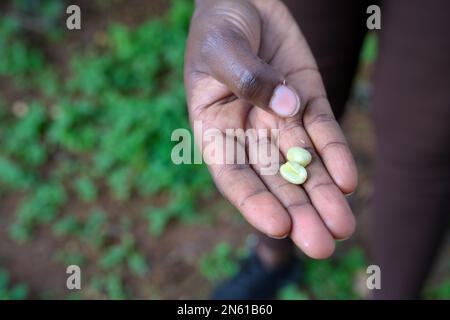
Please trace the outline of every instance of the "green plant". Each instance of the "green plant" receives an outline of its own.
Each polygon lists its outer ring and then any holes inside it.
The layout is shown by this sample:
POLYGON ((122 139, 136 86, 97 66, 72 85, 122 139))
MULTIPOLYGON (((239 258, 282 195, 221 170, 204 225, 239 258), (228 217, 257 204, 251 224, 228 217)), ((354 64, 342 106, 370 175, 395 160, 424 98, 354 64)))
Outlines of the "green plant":
POLYGON ((87 257, 82 253, 77 250, 73 249, 69 249, 65 248, 66 249, 61 249, 55 252, 54 255, 54 259, 59 262, 67 266, 72 265, 76 265, 81 266, 85 264, 86 263, 87 257))
POLYGON ((41 224, 47 224, 53 222, 57 215, 59 208, 63 205, 66 200, 66 193, 63 187, 59 184, 55 183, 49 184, 42 184, 37 187, 34 192, 27 200, 23 202, 18 211, 16 222, 10 227, 10 234, 12 238, 20 242, 27 241, 34 227, 41 224))
POLYGON ((100 267, 106 269, 110 269, 115 267, 125 260, 130 251, 133 249, 134 243, 134 238, 129 235, 124 237, 121 242, 108 248, 99 259, 99 263, 100 267))
MULTIPOLYGON (((209 176, 203 166, 193 165, 176 166, 171 163, 170 152, 173 145, 170 141, 171 132, 175 129, 188 127, 182 78, 184 45, 192 6, 191 1, 174 1, 174 5, 165 18, 151 20, 134 29, 118 24, 112 25, 107 32, 106 48, 92 48, 71 58, 69 74, 63 82, 46 61, 39 49, 30 46, 22 39, 20 25, 13 17, 0 18, 0 62, 0 74, 16 80, 24 91, 39 83, 46 87, 36 86, 45 94, 30 101, 20 102, 24 109, 19 118, 7 112, 0 119, 2 130, 0 151, 5 154, 0 157, 0 184, 5 186, 6 191, 19 190, 31 196, 26 197, 18 216, 18 222, 11 228, 11 233, 16 240, 25 241, 34 229, 42 224, 49 223, 57 216, 58 210, 66 201, 68 180, 79 200, 86 203, 95 202, 98 196, 99 184, 105 183, 109 190, 109 195, 119 202, 127 202, 133 194, 143 198, 165 192, 171 200, 167 205, 168 219, 148 219, 157 226, 150 229, 155 233, 162 232, 165 221, 179 217, 185 219, 194 214, 196 201, 192 200, 208 193, 212 186, 209 176), (54 189, 59 200, 44 205, 45 211, 41 206, 46 200, 31 195, 49 186, 58 186, 59 190, 54 189), (58 169, 43 175, 39 174, 49 165, 58 169)), ((53 6, 53 1, 48 1, 48 6, 53 6)))
POLYGON ((450 279, 446 279, 443 281, 438 285, 433 286, 426 289, 425 292, 425 296, 427 299, 431 299, 446 300, 450 299, 450 279))
POLYGON ((11 285, 10 280, 9 273, 5 270, 0 268, 0 300, 19 300, 26 299, 28 295, 28 289, 26 285, 22 284, 11 285))
POLYGON ((447 276, 441 278, 439 282, 434 281, 427 286, 424 291, 424 297, 427 299, 431 299, 446 300, 450 299, 450 277, 447 275, 450 274, 450 263, 447 262, 444 269, 447 273, 446 272, 447 276))
POLYGON ((88 177, 86 176, 81 176, 76 179, 74 183, 74 187, 76 191, 79 198, 85 202, 92 202, 96 200, 98 191, 94 181, 88 177))
POLYGON ((305 267, 305 278, 304 285, 306 289, 310 290, 314 298, 319 299, 355 299, 360 297, 354 289, 355 278, 358 272, 365 269, 367 265, 363 252, 360 248, 354 247, 337 260, 324 260, 320 261, 316 260, 308 260, 305 267))
POLYGON ((143 255, 136 252, 135 252, 131 254, 130 254, 127 260, 128 266, 131 271, 136 275, 141 277, 145 275, 148 272, 149 268, 145 258, 143 255))
POLYGON ((106 236, 106 227, 108 218, 107 213, 100 209, 93 209, 90 213, 84 222, 82 226, 81 235, 84 240, 92 246, 96 248, 100 248, 104 244, 106 236))
POLYGON ((64 1, 56 0, 41 0, 37 1, 23 0, 14 0, 12 3, 12 8, 16 14, 20 13, 23 21, 22 25, 25 27, 27 24, 32 25, 33 31, 38 31, 46 36, 50 40, 56 40, 61 38, 63 34, 61 28, 58 27, 59 18, 65 13, 65 5, 64 1))
POLYGON ((299 288, 296 284, 290 284, 282 288, 278 294, 278 298, 282 300, 308 300, 309 298, 308 294, 300 289, 299 288))
POLYGON ((374 63, 378 55, 378 38, 377 34, 372 32, 367 35, 364 42, 361 52, 361 61, 364 63, 374 63))
POLYGON ((82 225, 80 221, 72 213, 61 218, 54 223, 52 227, 53 231, 56 236, 67 236, 71 235, 76 236, 80 234, 82 229, 82 225))
POLYGON ((226 278, 233 276, 238 270, 238 265, 235 254, 234 254, 231 246, 228 243, 222 242, 217 244, 213 250, 209 253, 204 254, 200 259, 199 264, 199 269, 202 275, 206 277, 209 281, 217 282, 226 278))
POLYGON ((122 274, 118 272, 112 272, 105 275, 98 275, 89 280, 88 286, 88 290, 94 298, 105 298, 115 300, 123 300, 128 298, 129 294, 125 285, 122 274))
POLYGON ((110 299, 117 300, 121 300, 126 299, 128 295, 125 290, 123 282, 120 276, 114 273, 111 273, 106 277, 105 286, 108 298, 110 299))

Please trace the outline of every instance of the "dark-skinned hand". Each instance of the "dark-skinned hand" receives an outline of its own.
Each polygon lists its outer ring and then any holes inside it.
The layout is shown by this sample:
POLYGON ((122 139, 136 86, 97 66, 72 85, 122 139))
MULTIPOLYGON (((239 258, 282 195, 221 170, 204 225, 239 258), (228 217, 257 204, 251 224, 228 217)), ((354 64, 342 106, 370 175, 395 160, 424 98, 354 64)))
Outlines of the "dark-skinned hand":
MULTIPOLYGON (((354 191, 357 184, 357 170, 351 153, 341 130, 333 115, 316 63, 305 39, 286 6, 278 0, 199 0, 192 20, 185 61, 185 83, 191 122, 202 121, 203 129, 216 128, 226 137, 225 129, 279 129, 279 147, 282 162, 289 148, 296 146, 307 148, 313 155, 312 163, 308 167, 308 180, 301 186, 290 184, 279 175, 260 175, 258 164, 210 164, 209 169, 218 189, 242 214, 249 223, 270 237, 279 238, 290 236, 297 246, 311 257, 319 259, 329 257, 334 251, 336 239, 346 239, 354 232, 355 220, 344 195, 354 191)), ((194 132, 196 140, 202 139, 199 132, 194 132)), ((241 148, 249 150, 245 144, 241 148)))

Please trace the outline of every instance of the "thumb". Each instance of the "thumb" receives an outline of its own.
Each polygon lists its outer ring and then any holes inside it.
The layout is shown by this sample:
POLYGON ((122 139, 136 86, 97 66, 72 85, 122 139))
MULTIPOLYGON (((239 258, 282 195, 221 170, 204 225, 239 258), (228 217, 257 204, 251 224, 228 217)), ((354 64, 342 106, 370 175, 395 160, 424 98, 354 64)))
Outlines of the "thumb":
POLYGON ((209 36, 216 39, 209 39, 202 51, 204 60, 209 73, 217 80, 225 84, 236 96, 249 102, 265 110, 283 117, 291 117, 297 114, 300 108, 300 100, 298 95, 295 90, 288 86, 285 82, 284 76, 274 68, 258 57, 252 50, 251 45, 247 39, 241 33, 234 31, 229 30, 209 36))

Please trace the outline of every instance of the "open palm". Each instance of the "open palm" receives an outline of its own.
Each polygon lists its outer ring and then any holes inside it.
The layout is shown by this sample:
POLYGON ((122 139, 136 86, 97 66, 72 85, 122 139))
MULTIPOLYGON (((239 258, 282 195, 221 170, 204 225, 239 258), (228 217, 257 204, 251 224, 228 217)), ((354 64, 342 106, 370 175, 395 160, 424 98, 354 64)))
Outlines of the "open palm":
MULTIPOLYGON (((203 129, 216 128, 228 139, 226 129, 279 129, 279 149, 282 162, 289 148, 295 146, 307 148, 313 155, 312 163, 308 167, 308 180, 301 186, 290 184, 279 175, 260 175, 260 164, 210 164, 209 169, 218 188, 255 228, 272 237, 279 238, 290 236, 299 248, 313 258, 327 258, 334 250, 334 239, 343 239, 351 236, 356 222, 343 194, 353 192, 357 183, 356 167, 345 139, 332 113, 316 64, 305 39, 286 7, 278 0, 227 1, 200 2, 192 21, 186 56, 185 81, 191 122, 202 121, 203 129), (282 106, 293 102, 299 104, 300 110, 294 110, 295 116, 288 113, 293 110, 282 106), (274 108, 274 99, 278 99, 279 109, 274 108)), ((195 132, 197 142, 203 138, 199 132, 195 132)), ((248 146, 244 143, 239 146, 248 153, 248 146)), ((270 139, 265 142, 275 144, 270 139)))

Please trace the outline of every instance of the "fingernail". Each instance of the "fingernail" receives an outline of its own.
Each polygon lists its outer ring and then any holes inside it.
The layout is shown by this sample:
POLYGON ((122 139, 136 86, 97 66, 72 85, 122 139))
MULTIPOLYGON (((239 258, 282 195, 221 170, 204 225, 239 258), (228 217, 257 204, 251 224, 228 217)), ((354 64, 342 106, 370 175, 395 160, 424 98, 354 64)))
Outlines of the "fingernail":
POLYGON ((288 234, 284 235, 279 237, 271 235, 269 236, 268 234, 268 237, 278 240, 281 240, 286 238, 290 235, 288 234))
POLYGON ((290 88, 284 85, 279 85, 274 91, 270 104, 270 108, 277 114, 283 117, 291 117, 297 114, 300 108, 300 100, 297 94, 290 88))

